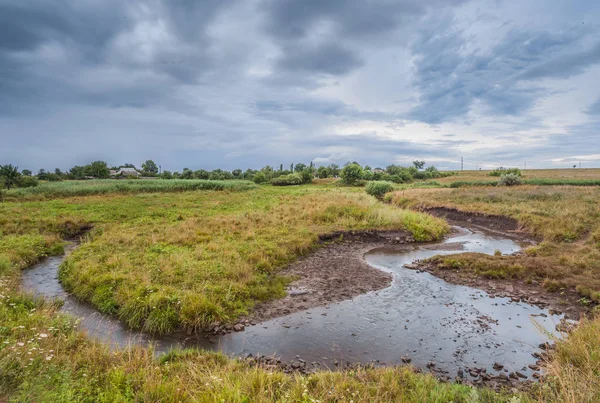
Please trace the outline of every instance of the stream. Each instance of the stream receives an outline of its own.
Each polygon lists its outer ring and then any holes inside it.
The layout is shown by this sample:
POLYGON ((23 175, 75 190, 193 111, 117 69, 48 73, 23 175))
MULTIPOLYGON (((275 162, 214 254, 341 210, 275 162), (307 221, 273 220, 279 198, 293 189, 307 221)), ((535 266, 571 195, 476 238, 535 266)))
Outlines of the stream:
POLYGON ((153 343, 158 354, 164 353, 175 347, 197 347, 237 356, 252 354, 273 355, 287 361, 297 358, 331 368, 350 363, 392 365, 410 361, 413 366, 424 368, 434 366, 437 373, 452 377, 473 367, 484 368, 489 373, 499 373, 493 368, 495 363, 502 363, 504 373, 517 371, 529 377, 533 374, 527 366, 537 361, 531 354, 539 349, 537 345, 549 341, 547 334, 557 334, 555 327, 563 316, 550 314, 547 310, 522 302, 513 302, 510 298, 492 297, 483 290, 448 283, 428 273, 407 269, 404 265, 433 256, 469 252, 512 254, 522 249, 518 243, 500 236, 456 227, 456 233, 441 243, 424 245, 403 245, 374 249, 363 256, 370 265, 393 274, 392 285, 386 289, 361 295, 352 299, 277 318, 248 327, 242 332, 235 332, 211 339, 174 336, 157 338, 129 330, 119 320, 102 315, 89 305, 79 302, 63 289, 58 279, 58 269, 65 256, 50 257, 23 272, 23 289, 46 298, 58 298, 64 301, 61 310, 80 319, 80 326, 88 335, 116 348, 153 343))

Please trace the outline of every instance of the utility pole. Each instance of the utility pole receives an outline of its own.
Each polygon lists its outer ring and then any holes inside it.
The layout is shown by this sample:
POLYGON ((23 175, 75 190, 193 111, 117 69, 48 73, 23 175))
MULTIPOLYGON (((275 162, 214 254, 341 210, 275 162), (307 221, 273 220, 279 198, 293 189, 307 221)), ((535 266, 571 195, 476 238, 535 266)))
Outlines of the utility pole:
POLYGON ((581 168, 581 160, 579 163, 579 168, 581 168))
POLYGON ((461 159, 461 171, 464 170, 464 161, 462 156, 461 159))
POLYGON ((524 166, 524 170, 528 169, 527 168, 527 164, 525 161, 524 166))

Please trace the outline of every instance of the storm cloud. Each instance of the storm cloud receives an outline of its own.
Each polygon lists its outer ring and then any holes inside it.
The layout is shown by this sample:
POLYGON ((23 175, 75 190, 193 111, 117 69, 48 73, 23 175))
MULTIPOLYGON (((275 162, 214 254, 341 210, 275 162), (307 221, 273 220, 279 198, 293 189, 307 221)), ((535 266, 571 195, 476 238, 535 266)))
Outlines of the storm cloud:
POLYGON ((353 159, 375 167, 423 159, 442 168, 457 169, 462 156, 470 168, 498 166, 563 167, 582 160, 586 166, 600 166, 600 155, 592 151, 600 145, 600 49, 599 4, 590 0, 580 2, 529 0, 523 2, 419 0, 336 1, 298 0, 201 1, 183 0, 53 0, 0 0, 0 164, 9 163, 33 170, 69 167, 102 158, 112 165, 154 159, 165 169, 231 169, 305 162, 342 164, 353 159))

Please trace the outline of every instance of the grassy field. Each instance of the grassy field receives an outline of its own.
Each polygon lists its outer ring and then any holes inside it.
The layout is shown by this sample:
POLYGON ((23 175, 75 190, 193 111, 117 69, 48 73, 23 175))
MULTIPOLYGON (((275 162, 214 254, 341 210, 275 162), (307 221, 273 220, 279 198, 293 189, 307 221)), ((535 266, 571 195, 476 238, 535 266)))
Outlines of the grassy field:
MULTIPOLYGON (((202 327, 214 319, 230 320, 250 309, 255 302, 281 295, 286 280, 276 276, 279 268, 315 247, 318 234, 336 230, 375 228, 406 228, 421 240, 437 239, 447 228, 444 223, 429 216, 397 208, 425 205, 442 205, 513 216, 545 240, 512 266, 532 259, 526 270, 538 270, 534 275, 570 286, 587 285, 592 299, 598 287, 596 270, 600 245, 598 204, 600 189, 539 187, 448 189, 406 189, 393 194, 394 205, 386 205, 365 194, 364 189, 311 185, 289 188, 259 187, 242 192, 194 191, 179 193, 108 194, 34 201, 7 201, 0 204, 0 395, 15 401, 54 402, 58 401, 109 402, 117 401, 214 402, 528 402, 594 402, 600 397, 600 320, 587 321, 565 341, 559 343, 549 367, 550 379, 527 393, 500 393, 437 380, 404 367, 324 372, 306 376, 285 374, 273 368, 255 366, 217 354, 198 351, 178 351, 157 360, 148 348, 111 352, 78 332, 71 318, 56 313, 56 305, 19 293, 20 271, 45 255, 61 253, 64 238, 92 225, 86 244, 70 256, 60 274, 67 285, 80 297, 134 325, 160 333, 179 327, 202 327)), ((465 256, 464 270, 475 270, 475 262, 484 262, 500 274, 508 265, 508 257, 481 258, 465 256)))
POLYGON ((163 193, 201 190, 243 191, 253 189, 257 187, 252 181, 236 180, 223 181, 215 180, 169 180, 155 179, 133 180, 95 179, 97 180, 77 181, 45 182, 36 187, 24 188, 18 188, 5 191, 3 197, 8 200, 38 200, 107 194, 163 193))
POLYGON ((359 191, 310 187, 281 189, 266 186, 259 189, 243 192, 191 192, 172 194, 156 194, 96 196, 35 202, 4 203, 0 205, 0 230, 4 234, 0 243, 0 265, 26 266, 65 236, 75 233, 81 228, 93 226, 86 242, 68 258, 60 272, 62 283, 77 297, 91 303, 104 313, 116 315, 130 326, 154 333, 168 333, 181 328, 199 330, 216 321, 231 321, 250 310, 255 303, 283 296, 286 279, 277 276, 277 271, 298 256, 306 253, 315 246, 318 235, 336 230, 406 228, 419 240, 438 239, 447 228, 444 222, 425 215, 395 208, 378 202, 359 191))
MULTIPOLYGON (((600 181, 600 168, 590 168, 588 169, 537 169, 521 170, 524 180, 539 180, 541 179, 559 181, 575 181, 579 180, 596 181, 600 181)), ((463 171, 456 171, 456 175, 435 179, 439 183, 448 185, 454 182, 461 181, 469 182, 492 181, 497 181, 498 177, 489 176, 490 170, 465 170, 463 171)))
POLYGON ((543 240, 539 245, 527 249, 524 255, 517 257, 507 256, 500 258, 476 254, 467 254, 441 259, 449 265, 460 266, 463 270, 488 277, 517 278, 542 281, 546 288, 557 291, 567 287, 577 288, 581 296, 600 303, 600 188, 576 187, 544 187, 522 186, 514 188, 419 189, 400 191, 391 196, 392 203, 399 206, 417 208, 423 206, 447 206, 466 211, 479 212, 513 217, 543 240))

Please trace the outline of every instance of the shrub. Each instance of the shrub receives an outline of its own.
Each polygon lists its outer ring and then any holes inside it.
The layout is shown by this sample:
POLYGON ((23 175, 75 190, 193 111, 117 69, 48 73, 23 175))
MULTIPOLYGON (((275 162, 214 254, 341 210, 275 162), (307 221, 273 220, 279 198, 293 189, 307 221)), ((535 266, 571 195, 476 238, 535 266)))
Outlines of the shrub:
POLYGON ((499 168, 492 170, 489 174, 489 176, 495 176, 499 177, 503 175, 509 174, 513 174, 520 177, 522 174, 519 168, 509 168, 499 167, 499 168))
POLYGON ((17 186, 22 188, 37 187, 39 183, 38 179, 32 176, 23 176, 19 178, 17 185, 17 186))
POLYGON ((312 170, 307 168, 301 171, 300 174, 302 181, 302 183, 311 183, 313 179, 313 175, 314 177, 312 170))
POLYGON ((499 180, 498 183, 499 186, 510 186, 521 185, 522 183, 521 177, 513 173, 508 173, 510 174, 502 174, 499 180))
POLYGON ((266 175, 261 171, 259 171, 254 175, 253 180, 254 182, 258 184, 263 183, 267 181, 266 175))
POLYGON ((303 180, 302 176, 299 174, 291 174, 287 175, 283 175, 279 177, 275 178, 273 178, 270 182, 272 185, 277 186, 283 186, 300 185, 304 183, 303 180))
POLYGON ((341 173, 341 177, 344 183, 351 185, 354 185, 358 180, 362 179, 363 174, 363 170, 361 166, 357 164, 353 163, 347 165, 342 169, 341 173))
POLYGON ((371 195, 379 199, 383 198, 385 194, 393 190, 394 190, 394 184, 386 181, 375 181, 369 182, 366 186, 366 192, 371 195))

